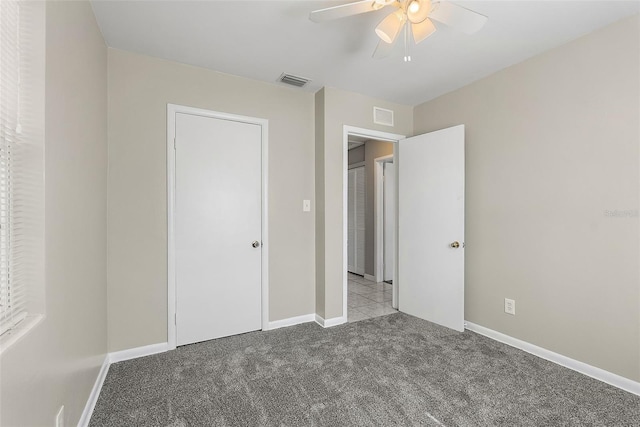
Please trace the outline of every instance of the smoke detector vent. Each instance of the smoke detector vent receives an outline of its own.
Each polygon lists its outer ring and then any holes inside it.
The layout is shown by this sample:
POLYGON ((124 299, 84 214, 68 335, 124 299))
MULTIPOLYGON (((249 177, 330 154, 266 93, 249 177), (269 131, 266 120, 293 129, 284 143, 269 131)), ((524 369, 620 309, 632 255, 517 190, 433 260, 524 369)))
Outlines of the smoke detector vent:
POLYGON ((289 74, 283 73, 278 79, 278 81, 286 84, 298 87, 302 87, 304 86, 312 80, 306 78, 289 74))
POLYGON ((385 109, 378 107, 373 107, 373 115, 374 123, 387 126, 394 126, 394 111, 392 110, 385 109))

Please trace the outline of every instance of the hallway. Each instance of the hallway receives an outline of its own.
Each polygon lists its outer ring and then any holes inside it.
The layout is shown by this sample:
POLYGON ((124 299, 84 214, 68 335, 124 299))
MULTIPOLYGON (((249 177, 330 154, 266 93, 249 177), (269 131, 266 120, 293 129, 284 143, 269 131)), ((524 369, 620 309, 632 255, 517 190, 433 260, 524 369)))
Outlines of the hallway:
POLYGON ((392 285, 384 282, 377 283, 355 274, 348 273, 348 322, 353 322, 394 313, 398 311, 392 308, 392 285))

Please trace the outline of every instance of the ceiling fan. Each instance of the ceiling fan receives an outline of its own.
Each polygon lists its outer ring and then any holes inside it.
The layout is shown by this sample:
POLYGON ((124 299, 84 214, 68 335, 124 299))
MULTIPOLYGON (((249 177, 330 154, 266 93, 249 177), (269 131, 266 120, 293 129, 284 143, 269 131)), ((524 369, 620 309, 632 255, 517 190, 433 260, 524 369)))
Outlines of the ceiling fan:
POLYGON ((436 31, 436 27, 432 20, 434 20, 468 34, 472 34, 480 30, 488 20, 486 16, 446 1, 431 2, 431 0, 364 0, 336 6, 310 12, 309 19, 314 22, 321 22, 379 10, 390 5, 394 10, 381 21, 375 29, 380 40, 373 54, 373 58, 383 58, 390 54, 402 31, 404 28, 405 61, 412 60, 409 54, 410 38, 410 33, 413 37, 413 41, 417 44, 424 40, 436 31))

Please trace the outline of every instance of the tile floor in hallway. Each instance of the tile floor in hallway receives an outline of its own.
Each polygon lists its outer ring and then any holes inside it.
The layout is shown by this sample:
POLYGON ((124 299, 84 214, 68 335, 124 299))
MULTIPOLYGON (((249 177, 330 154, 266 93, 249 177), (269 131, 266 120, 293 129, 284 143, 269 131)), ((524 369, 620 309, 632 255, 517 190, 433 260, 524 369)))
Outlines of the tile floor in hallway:
POLYGON ((368 280, 361 276, 350 273, 348 273, 348 295, 347 299, 348 307, 348 322, 352 322, 394 313, 398 311, 392 308, 392 285, 384 282, 378 283, 368 280))

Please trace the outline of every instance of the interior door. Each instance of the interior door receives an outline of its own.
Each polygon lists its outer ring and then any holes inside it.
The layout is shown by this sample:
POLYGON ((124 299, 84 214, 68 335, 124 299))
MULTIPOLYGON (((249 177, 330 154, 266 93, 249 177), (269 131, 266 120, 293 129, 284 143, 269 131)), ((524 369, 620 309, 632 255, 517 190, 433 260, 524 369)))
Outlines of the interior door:
POLYGON ((182 345, 261 329, 261 255, 262 181, 261 126, 228 120, 178 113, 176 119, 175 245, 176 249, 176 345, 182 345))
POLYGON ((464 184, 465 180, 464 141, 464 124, 438 131, 401 140, 398 149, 398 255, 399 311, 460 331, 464 331, 464 184))
POLYGON ((394 272, 395 236, 395 166, 393 162, 385 162, 383 165, 383 253, 383 281, 389 281, 393 280, 394 272))

